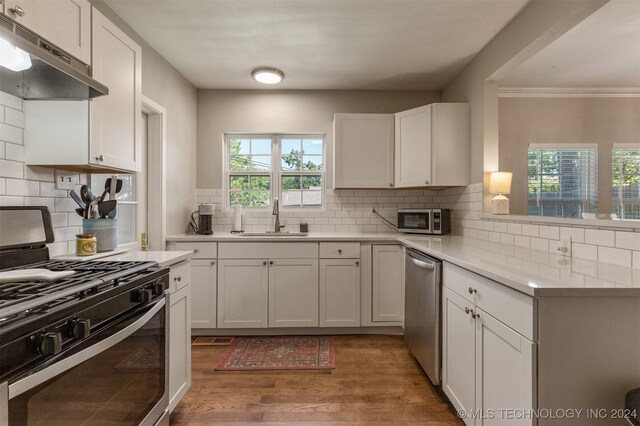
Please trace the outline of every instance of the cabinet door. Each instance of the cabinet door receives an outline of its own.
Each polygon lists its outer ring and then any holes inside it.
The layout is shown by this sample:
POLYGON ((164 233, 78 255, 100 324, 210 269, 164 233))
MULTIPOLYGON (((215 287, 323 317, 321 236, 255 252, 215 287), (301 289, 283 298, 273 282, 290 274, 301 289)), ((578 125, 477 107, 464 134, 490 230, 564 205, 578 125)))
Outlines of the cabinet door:
POLYGON ((91 5, 88 0, 12 0, 6 1, 5 14, 39 35, 87 64, 91 64, 91 5), (24 15, 20 17, 15 11, 17 7, 22 8, 24 15))
POLYGON ((269 327, 309 327, 318 326, 318 259, 275 259, 269 261, 269 327))
POLYGON ((192 311, 191 328, 216 328, 217 289, 216 260, 203 260, 195 259, 191 260, 192 304, 192 311))
POLYGON ((373 252, 372 302, 372 322, 402 322, 404 318, 404 263, 402 246, 396 245, 373 245, 373 252))
POLYGON ((360 261, 356 259, 322 259, 320 263, 320 289, 319 293, 320 327, 337 327, 360 326, 360 261))
MULTIPOLYGON (((464 410, 468 412, 475 409, 475 324, 471 314, 474 306, 464 299, 446 287, 442 289, 442 389, 449 398, 456 410, 464 410)), ((463 419, 468 426, 474 424, 474 420, 470 418, 463 419)))
POLYGON ((395 114, 395 187, 411 187, 426 186, 432 183, 431 169, 432 163, 431 116, 432 106, 428 105, 395 114))
POLYGON ((179 290, 171 294, 170 299, 170 345, 169 362, 170 366, 169 371, 169 410, 172 411, 191 386, 191 314, 190 285, 186 285, 179 290))
POLYGON ((92 50, 93 77, 108 86, 110 94, 91 100, 91 134, 89 162, 97 165, 139 172, 141 168, 141 48, 130 38, 93 7, 92 12, 93 43, 92 50))
POLYGON ((535 423, 530 419, 514 419, 500 418, 499 410, 507 407, 513 409, 531 410, 534 406, 534 344, 504 324, 476 307, 476 316, 475 356, 476 367, 475 372, 475 408, 486 414, 490 409, 497 414, 493 419, 478 419, 475 423, 484 425, 497 424, 513 425, 517 424, 530 425, 535 423))
POLYGON ((267 260, 257 260, 248 259, 244 260, 220 260, 218 271, 218 328, 264 328, 268 326, 268 288, 269 270, 267 260))
POLYGON ((394 121, 394 114, 334 114, 334 188, 393 188, 394 121))

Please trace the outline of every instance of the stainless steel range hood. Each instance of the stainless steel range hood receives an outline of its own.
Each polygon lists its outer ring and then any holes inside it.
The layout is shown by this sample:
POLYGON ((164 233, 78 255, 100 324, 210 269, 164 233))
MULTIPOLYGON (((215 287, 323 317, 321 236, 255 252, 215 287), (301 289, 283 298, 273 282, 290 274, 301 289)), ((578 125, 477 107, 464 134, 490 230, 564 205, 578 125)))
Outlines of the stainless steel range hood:
POLYGON ((91 78, 91 67, 4 15, 0 13, 0 37, 29 54, 31 58, 32 66, 27 70, 15 72, 0 66, 0 90, 21 98, 27 100, 60 99, 88 99, 108 94, 108 87, 91 78))

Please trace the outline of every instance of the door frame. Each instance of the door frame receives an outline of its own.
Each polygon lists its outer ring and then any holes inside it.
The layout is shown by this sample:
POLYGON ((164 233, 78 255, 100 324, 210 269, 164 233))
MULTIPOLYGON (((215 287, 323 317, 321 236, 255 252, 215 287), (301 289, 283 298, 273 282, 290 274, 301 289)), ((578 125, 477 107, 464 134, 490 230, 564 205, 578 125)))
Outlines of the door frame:
POLYGON ((147 220, 147 233, 149 248, 155 251, 165 251, 166 239, 166 174, 166 108, 142 94, 142 112, 148 116, 147 125, 147 198, 146 202, 147 220))

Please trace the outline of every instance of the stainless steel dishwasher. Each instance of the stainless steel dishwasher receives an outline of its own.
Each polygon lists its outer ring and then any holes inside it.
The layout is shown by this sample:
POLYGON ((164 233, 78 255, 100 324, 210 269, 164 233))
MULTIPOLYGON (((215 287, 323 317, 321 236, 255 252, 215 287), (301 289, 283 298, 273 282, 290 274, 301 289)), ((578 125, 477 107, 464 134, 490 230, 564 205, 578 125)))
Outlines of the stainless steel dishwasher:
POLYGON ((406 253, 405 321, 404 336, 406 344, 434 385, 440 385, 440 355, 441 351, 440 334, 440 304, 442 269, 442 262, 417 251, 408 249, 406 253))

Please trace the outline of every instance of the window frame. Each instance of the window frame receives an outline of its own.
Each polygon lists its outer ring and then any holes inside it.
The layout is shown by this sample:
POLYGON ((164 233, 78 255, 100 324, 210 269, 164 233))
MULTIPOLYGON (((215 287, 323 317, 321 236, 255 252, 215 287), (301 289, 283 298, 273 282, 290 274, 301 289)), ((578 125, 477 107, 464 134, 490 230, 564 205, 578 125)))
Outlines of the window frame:
MULTIPOLYGON (((627 220, 640 220, 640 218, 634 218, 624 217, 625 204, 632 205, 636 205, 640 204, 639 199, 628 197, 623 197, 622 185, 615 186, 614 181, 614 173, 615 169, 614 164, 615 158, 614 151, 640 151, 640 144, 634 143, 614 143, 611 152, 611 178, 612 212, 623 213, 618 215, 618 219, 627 220), (614 197, 614 196, 617 187, 620 197, 614 197)), ((623 175, 619 173, 618 178, 621 178, 623 175)), ((633 176, 632 174, 627 176, 633 176)))
MULTIPOLYGON (((235 132, 223 134, 223 173, 224 209, 228 211, 234 208, 230 201, 230 176, 263 176, 268 175, 270 179, 269 202, 268 206, 241 206, 254 211, 266 211, 272 208, 274 198, 278 198, 280 202, 279 206, 281 212, 288 212, 306 210, 324 211, 326 207, 326 172, 327 168, 326 145, 326 134, 321 132, 305 133, 239 133, 235 132), (229 145, 231 139, 271 139, 271 169, 267 171, 230 171, 230 163, 231 159, 229 145), (323 167, 321 171, 289 170, 282 170, 282 139, 303 139, 307 138, 318 138, 322 140, 322 163, 323 167), (300 206, 282 205, 282 185, 281 180, 283 176, 321 176, 321 205, 300 206)), ((301 196, 304 191, 301 188, 301 196)))

